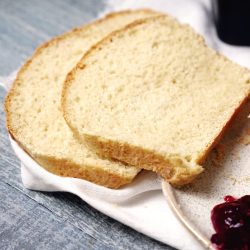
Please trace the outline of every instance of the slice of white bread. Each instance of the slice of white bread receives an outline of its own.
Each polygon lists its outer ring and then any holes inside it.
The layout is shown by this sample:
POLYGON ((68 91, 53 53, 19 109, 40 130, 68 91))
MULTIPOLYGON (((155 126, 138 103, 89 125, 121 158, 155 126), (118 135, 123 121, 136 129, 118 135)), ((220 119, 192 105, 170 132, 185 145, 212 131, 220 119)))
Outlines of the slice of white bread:
POLYGON ((122 27, 138 19, 160 14, 149 10, 139 10, 137 11, 125 11, 108 15, 107 17, 85 26, 71 31, 55 38, 38 48, 34 54, 24 65, 19 72, 15 81, 6 99, 5 105, 7 120, 7 126, 10 133, 27 152, 39 163, 50 172, 63 176, 82 178, 101 185, 112 188, 117 188, 127 183, 130 183, 140 170, 137 168, 124 165, 118 162, 112 162, 108 160, 102 160, 83 143, 78 143, 64 119, 61 110, 61 93, 64 81, 67 74, 75 65, 89 48, 105 36, 117 29, 122 27))
POLYGON ((227 59, 206 46, 202 37, 198 35, 188 26, 179 24, 174 18, 161 16, 139 21, 111 35, 92 48, 81 60, 68 76, 64 86, 62 102, 65 118, 69 125, 79 138, 86 139, 91 147, 98 152, 101 156, 119 160, 135 166, 157 172, 168 181, 175 185, 181 185, 191 182, 203 169, 202 164, 208 153, 219 139, 235 113, 246 100, 250 91, 250 72, 227 59))

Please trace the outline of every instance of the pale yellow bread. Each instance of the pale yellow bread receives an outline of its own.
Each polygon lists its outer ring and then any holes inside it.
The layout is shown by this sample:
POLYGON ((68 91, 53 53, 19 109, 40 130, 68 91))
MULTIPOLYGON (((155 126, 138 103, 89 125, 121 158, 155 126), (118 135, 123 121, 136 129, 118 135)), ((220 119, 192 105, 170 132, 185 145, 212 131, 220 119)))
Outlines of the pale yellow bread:
POLYGON ((190 182, 203 171, 202 163, 211 149, 222 135, 233 116, 249 96, 250 86, 250 71, 239 66, 206 46, 202 37, 195 33, 189 26, 180 24, 173 18, 166 16, 162 16, 139 21, 123 29, 112 34, 99 43, 86 54, 68 76, 64 86, 62 102, 65 119, 76 135, 83 140, 87 139, 89 145, 103 157, 117 159, 140 168, 152 170, 158 173, 166 180, 175 185, 182 185, 190 182))
POLYGON ((7 121, 7 126, 10 133, 21 146, 25 150, 39 163, 50 172, 63 176, 81 178, 111 188, 117 188, 125 184, 130 183, 140 170, 138 168, 127 166, 118 162, 101 159, 86 146, 84 142, 80 143, 74 138, 72 133, 64 119, 61 110, 61 93, 64 80, 67 74, 75 65, 89 48, 111 32, 128 24, 138 19, 160 14, 149 10, 139 10, 137 11, 125 11, 111 14, 102 19, 80 28, 75 29, 69 32, 57 37, 46 43, 36 50, 34 54, 24 65, 19 72, 15 81, 5 101, 5 105, 7 121))

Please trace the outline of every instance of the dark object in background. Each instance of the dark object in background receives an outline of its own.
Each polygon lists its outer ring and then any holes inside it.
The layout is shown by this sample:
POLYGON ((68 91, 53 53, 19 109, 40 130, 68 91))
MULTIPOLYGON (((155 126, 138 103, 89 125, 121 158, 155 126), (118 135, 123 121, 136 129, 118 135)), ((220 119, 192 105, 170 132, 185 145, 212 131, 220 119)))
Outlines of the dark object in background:
POLYGON ((225 42, 233 45, 250 46, 250 0, 212 0, 215 20, 217 32, 220 39, 225 42))

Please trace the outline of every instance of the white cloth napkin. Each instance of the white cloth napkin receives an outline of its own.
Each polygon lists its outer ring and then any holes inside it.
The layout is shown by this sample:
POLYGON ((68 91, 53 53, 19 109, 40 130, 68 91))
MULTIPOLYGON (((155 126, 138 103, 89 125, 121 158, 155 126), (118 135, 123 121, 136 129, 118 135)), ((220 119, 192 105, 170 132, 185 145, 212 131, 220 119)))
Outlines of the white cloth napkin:
MULTIPOLYGON (((10 138, 13 149, 22 162, 21 166, 22 180, 25 187, 33 190, 50 191, 66 191, 76 194, 92 206, 111 217, 149 236, 179 249, 188 250, 202 249, 201 245, 192 236, 182 225, 175 216, 168 205, 160 189, 160 180, 155 174, 147 172, 140 174, 133 183, 119 190, 113 190, 96 185, 80 179, 60 177, 52 174, 48 172, 41 167, 22 150, 15 141, 10 138)), ((217 38, 211 16, 211 2, 208 0, 129 0, 120 1, 114 0, 108 0, 105 12, 100 14, 101 15, 114 10, 129 9, 144 7, 150 8, 171 14, 184 23, 188 23, 198 32, 203 35, 210 46, 224 54, 233 60, 244 66, 250 67, 250 48, 236 47, 224 44, 217 38)), ((16 73, 15 71, 9 78, 0 78, 1 86, 9 87, 16 73)))

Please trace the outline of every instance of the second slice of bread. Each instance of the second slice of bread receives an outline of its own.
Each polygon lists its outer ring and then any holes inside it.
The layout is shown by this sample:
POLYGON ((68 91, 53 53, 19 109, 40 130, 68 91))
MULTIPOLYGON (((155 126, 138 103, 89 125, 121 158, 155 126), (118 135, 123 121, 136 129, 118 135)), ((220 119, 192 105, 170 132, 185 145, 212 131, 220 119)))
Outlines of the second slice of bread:
POLYGON ((89 144, 102 156, 117 159, 132 165, 154 171, 173 184, 182 185, 191 182, 197 175, 203 171, 202 163, 210 150, 220 138, 233 116, 249 96, 250 88, 250 72, 227 59, 206 46, 202 37, 198 35, 188 26, 179 24, 174 18, 167 17, 156 17, 135 23, 126 28, 111 35, 98 44, 85 55, 73 71, 69 74, 65 83, 63 97, 63 107, 65 118, 72 129, 80 138, 88 140, 89 144))

